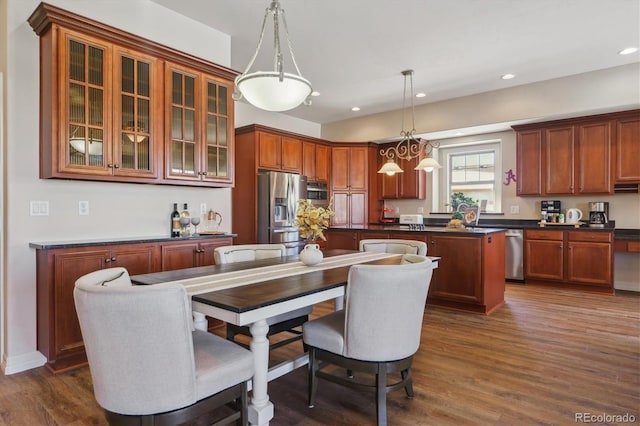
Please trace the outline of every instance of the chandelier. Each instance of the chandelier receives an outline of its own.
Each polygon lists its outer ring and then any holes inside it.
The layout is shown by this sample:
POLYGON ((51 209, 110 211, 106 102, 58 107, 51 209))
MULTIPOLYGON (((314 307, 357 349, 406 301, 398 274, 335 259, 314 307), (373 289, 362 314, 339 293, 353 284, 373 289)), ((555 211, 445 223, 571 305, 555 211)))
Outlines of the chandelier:
POLYGON ((280 7, 279 0, 273 0, 266 10, 258 43, 254 54, 244 72, 235 78, 235 84, 236 88, 232 98, 237 101, 243 97, 251 104, 261 109, 269 111, 286 111, 294 108, 304 102, 305 105, 311 105, 310 97, 312 90, 311 83, 302 76, 295 60, 291 43, 289 37, 285 16, 285 11, 280 7), (274 66, 273 71, 257 71, 249 73, 260 50, 265 33, 268 17, 273 14, 274 42, 274 66), (280 43, 280 27, 279 20, 281 16, 287 44, 295 70, 297 74, 284 72, 283 59, 280 43))
POLYGON ((425 140, 415 137, 415 116, 413 98, 413 70, 406 70, 401 72, 404 77, 404 86, 402 112, 402 129, 399 135, 403 138, 394 146, 380 150, 380 155, 387 158, 387 162, 378 171, 378 173, 385 173, 391 176, 397 173, 402 173, 403 171, 394 159, 410 160, 422 156, 424 157, 415 168, 415 170, 423 170, 430 172, 437 168, 441 168, 440 164, 431 156, 433 149, 439 147, 439 143, 425 140), (411 130, 404 130, 404 113, 407 89, 407 77, 409 77, 410 83, 410 91, 412 122, 412 126, 411 130))

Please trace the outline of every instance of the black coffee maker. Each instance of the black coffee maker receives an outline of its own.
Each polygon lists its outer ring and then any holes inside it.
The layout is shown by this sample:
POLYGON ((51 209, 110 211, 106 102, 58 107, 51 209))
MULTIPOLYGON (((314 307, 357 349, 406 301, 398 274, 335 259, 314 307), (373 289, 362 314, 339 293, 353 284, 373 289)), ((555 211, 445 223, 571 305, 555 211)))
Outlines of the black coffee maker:
POLYGON ((601 228, 605 227, 608 222, 609 204, 608 202, 589 202, 589 227, 596 228, 601 228))

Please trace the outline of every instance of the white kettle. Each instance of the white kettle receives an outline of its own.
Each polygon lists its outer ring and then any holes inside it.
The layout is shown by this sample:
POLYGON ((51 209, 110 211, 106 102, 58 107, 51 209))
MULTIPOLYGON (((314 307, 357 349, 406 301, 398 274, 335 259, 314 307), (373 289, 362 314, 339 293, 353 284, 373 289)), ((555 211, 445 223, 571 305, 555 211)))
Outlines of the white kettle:
POLYGON ((576 208, 571 208, 566 210, 566 222, 569 223, 576 223, 580 221, 582 219, 583 215, 582 211, 576 208))

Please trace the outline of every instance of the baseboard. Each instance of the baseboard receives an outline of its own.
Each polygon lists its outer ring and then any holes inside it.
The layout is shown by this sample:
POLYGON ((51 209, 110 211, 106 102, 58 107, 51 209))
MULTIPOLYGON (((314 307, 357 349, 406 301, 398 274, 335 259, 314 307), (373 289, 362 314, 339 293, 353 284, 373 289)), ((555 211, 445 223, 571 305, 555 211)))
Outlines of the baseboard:
POLYGON ((17 373, 42 366, 46 361, 46 357, 37 351, 33 351, 33 352, 17 356, 9 357, 5 354, 3 354, 1 364, 0 362, 0 367, 5 375, 9 375, 17 373))

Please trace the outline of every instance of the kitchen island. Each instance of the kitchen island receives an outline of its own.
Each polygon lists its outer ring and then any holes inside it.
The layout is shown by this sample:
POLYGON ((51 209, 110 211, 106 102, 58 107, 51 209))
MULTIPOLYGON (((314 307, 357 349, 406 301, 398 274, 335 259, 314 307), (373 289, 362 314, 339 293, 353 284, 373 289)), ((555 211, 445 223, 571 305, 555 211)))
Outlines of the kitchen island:
POLYGON ((473 228, 462 230, 451 230, 444 227, 421 227, 417 230, 401 225, 372 225, 344 228, 330 228, 327 233, 326 248, 331 249, 344 249, 357 250, 361 239, 408 239, 422 241, 428 244, 428 255, 441 257, 439 267, 434 272, 427 301, 431 305, 483 314, 490 314, 504 304, 505 276, 505 228, 473 228))

